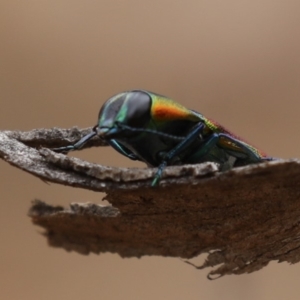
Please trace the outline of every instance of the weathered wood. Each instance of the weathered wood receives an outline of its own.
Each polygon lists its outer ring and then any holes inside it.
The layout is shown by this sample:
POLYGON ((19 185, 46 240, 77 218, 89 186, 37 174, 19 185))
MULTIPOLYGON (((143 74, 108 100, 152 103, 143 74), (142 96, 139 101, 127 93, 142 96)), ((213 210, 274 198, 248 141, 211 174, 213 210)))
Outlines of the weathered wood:
MULTIPOLYGON (((155 255, 191 258, 203 253, 208 253, 207 261, 199 268, 211 267, 219 265, 217 269, 210 272, 208 276, 231 274, 240 274, 259 270, 273 260, 295 263, 300 260, 300 160, 282 160, 239 168, 223 173, 218 173, 218 165, 210 163, 167 168, 160 187, 154 188, 148 187, 156 169, 133 169, 105 167, 55 153, 47 149, 36 149, 25 145, 24 133, 0 132, 0 157, 11 164, 47 181, 98 191, 106 192, 106 198, 113 206, 102 206, 94 204, 72 204, 69 208, 53 207, 40 201, 35 201, 29 213, 34 223, 45 228, 50 245, 87 254, 91 252, 95 253, 110 252, 118 253, 123 257, 140 257, 144 255, 155 255)), ((67 130, 55 129, 55 133, 45 130, 48 135, 47 144, 40 143, 44 146, 59 146, 66 143, 67 130), (63 137, 63 142, 59 143, 57 132, 63 137), (51 136, 56 141, 51 143, 51 136)), ((42 129, 37 136, 31 133, 31 141, 26 144, 38 146, 36 140, 41 141, 42 129)))

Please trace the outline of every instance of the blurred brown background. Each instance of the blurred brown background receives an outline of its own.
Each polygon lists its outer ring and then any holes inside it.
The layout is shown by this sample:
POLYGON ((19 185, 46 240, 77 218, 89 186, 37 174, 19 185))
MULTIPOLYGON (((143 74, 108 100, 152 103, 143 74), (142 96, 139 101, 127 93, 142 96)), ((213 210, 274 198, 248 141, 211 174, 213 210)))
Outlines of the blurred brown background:
MULTIPOLYGON (((34 128, 65 127, 77 126, 86 127, 95 125, 99 108, 108 97, 123 90, 143 88, 172 97, 185 105, 213 118, 260 147, 274 157, 299 157, 300 67, 300 2, 296 0, 208 1, 138 1, 134 0, 122 1, 82 1, 76 0, 28 1, 2 0, 0 7, 0 128, 27 130, 34 128)), ((198 271, 174 258, 145 257, 141 259, 122 259, 117 255, 109 254, 84 256, 59 249, 49 248, 39 228, 33 226, 26 215, 32 199, 39 198, 52 204, 67 205, 72 202, 100 202, 103 195, 53 184, 47 185, 38 179, 0 161, 0 190, 1 194, 0 227, 0 299, 210 299, 299 299, 300 264, 294 266, 273 263, 257 273, 239 276, 228 276, 213 282, 206 280, 208 270, 198 271)), ((117 166, 133 166, 132 162, 108 148, 77 152, 73 155, 95 162, 117 166)))

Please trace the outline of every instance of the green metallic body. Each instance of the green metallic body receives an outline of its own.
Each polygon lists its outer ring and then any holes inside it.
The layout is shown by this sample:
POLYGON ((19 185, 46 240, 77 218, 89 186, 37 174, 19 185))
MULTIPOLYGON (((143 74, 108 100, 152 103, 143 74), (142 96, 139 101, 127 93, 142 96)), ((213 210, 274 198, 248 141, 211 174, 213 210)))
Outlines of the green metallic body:
POLYGON ((209 161, 219 163, 223 171, 231 168, 260 162, 272 159, 228 131, 220 125, 197 112, 190 110, 168 98, 147 91, 137 90, 119 94, 111 98, 104 104, 99 113, 98 122, 92 133, 82 139, 74 145, 53 150, 64 152, 79 149, 88 140, 96 135, 105 140, 117 151, 131 159, 145 162, 148 166, 159 167, 158 171, 151 185, 156 185, 159 181, 166 165, 194 164, 209 161))

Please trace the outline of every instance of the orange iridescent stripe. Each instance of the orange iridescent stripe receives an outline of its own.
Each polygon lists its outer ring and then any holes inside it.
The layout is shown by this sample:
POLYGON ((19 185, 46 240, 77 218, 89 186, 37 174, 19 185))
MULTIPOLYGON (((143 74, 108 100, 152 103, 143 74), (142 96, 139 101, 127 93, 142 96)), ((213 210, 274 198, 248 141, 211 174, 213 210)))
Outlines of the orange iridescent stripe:
POLYGON ((195 121, 195 122, 200 121, 200 120, 199 116, 194 113, 190 110, 179 104, 170 99, 157 96, 152 94, 152 101, 151 114, 154 119, 158 121, 162 121, 179 120, 181 119, 195 121))

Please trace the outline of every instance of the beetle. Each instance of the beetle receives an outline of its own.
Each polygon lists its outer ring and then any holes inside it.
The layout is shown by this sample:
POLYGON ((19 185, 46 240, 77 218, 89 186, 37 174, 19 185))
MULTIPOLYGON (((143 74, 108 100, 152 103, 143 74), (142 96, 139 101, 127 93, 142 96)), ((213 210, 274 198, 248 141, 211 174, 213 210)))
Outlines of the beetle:
POLYGON ((188 109, 180 104, 164 96, 144 90, 133 90, 120 93, 107 100, 100 110, 97 124, 90 133, 73 145, 52 149, 54 151, 66 153, 70 151, 80 149, 87 141, 96 136, 104 140, 117 151, 130 159, 142 161, 152 167, 159 167, 152 182, 152 186, 156 186, 161 178, 164 168, 168 165, 194 164, 208 161, 220 164, 220 170, 224 171, 236 167, 273 160, 264 153, 260 151, 226 129, 221 125, 205 117, 198 112, 188 109))

